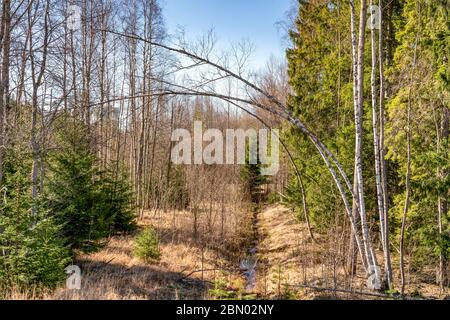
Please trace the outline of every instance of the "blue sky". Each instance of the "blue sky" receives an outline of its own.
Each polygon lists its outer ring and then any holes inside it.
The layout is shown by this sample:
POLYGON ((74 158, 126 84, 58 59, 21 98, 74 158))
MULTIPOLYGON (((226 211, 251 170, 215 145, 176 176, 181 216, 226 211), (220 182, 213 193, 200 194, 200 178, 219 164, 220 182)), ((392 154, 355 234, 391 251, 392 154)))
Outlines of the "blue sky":
POLYGON ((282 59, 284 55, 284 45, 282 40, 283 34, 276 25, 277 21, 285 20, 286 13, 292 5, 292 0, 162 0, 164 18, 170 34, 174 33, 179 25, 184 27, 188 37, 192 38, 201 35, 213 27, 219 42, 220 46, 226 45, 231 41, 238 41, 244 39, 249 40, 255 45, 255 52, 251 63, 253 68, 262 68, 271 55, 282 59))

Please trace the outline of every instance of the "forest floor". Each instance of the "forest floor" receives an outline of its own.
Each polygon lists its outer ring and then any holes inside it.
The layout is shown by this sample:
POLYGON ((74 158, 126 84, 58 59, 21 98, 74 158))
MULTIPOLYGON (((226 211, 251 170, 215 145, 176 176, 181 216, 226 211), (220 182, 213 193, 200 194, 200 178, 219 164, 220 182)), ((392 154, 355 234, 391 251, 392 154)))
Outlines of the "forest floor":
POLYGON ((341 293, 317 290, 316 288, 330 288, 339 287, 338 282, 343 280, 342 269, 335 264, 333 268, 327 259, 326 251, 327 237, 315 234, 316 241, 312 240, 308 230, 307 224, 299 221, 292 210, 282 205, 274 205, 266 208, 259 213, 257 222, 259 235, 258 256, 259 263, 256 290, 261 296, 272 299, 290 299, 303 300, 326 299, 352 299, 361 297, 353 294, 341 293))
MULTIPOLYGON (((335 257, 342 257, 348 254, 348 249, 341 247, 341 235, 321 234, 314 233, 315 241, 311 239, 306 223, 300 222, 291 210, 281 205, 275 205, 266 208, 259 213, 257 222, 259 235, 258 256, 259 264, 256 289, 260 295, 267 298, 308 300, 339 299, 343 300, 354 299, 362 300, 367 299, 391 299, 381 293, 369 292, 366 287, 367 280, 363 277, 351 276, 347 274, 342 262, 344 260, 335 257), (334 254, 328 253, 334 250, 334 254)), ((407 276, 407 299, 444 299, 449 297, 449 292, 441 293, 433 278, 408 269, 407 276)), ((398 278, 395 283, 400 284, 397 259, 393 259, 394 275, 398 278)), ((358 274, 364 274, 362 267, 358 262, 358 274)), ((382 254, 381 249, 377 254, 382 262, 382 254)), ((433 274, 433 270, 429 270, 426 274, 433 274)))
MULTIPOLYGON (((291 211, 280 205, 265 208, 255 216, 249 215, 246 228, 240 231, 240 236, 247 238, 236 242, 236 234, 230 237, 218 235, 217 239, 194 239, 192 229, 193 218, 189 212, 175 212, 158 214, 148 213, 139 224, 140 228, 151 226, 156 229, 161 239, 160 243, 161 259, 150 264, 142 262, 133 256, 134 236, 119 236, 111 238, 106 246, 97 253, 81 255, 76 263, 82 269, 82 290, 69 290, 62 287, 44 298, 49 299, 77 300, 92 299, 96 300, 115 299, 231 299, 280 298, 296 298, 290 295, 286 284, 301 278, 298 266, 298 245, 307 238, 306 227, 297 221, 291 211), (245 272, 240 263, 254 245, 257 259, 256 272, 256 282, 253 289, 248 290, 245 272)), ((208 234, 219 234, 218 229, 208 234)))
MULTIPOLYGON (((134 235, 112 237, 103 249, 96 253, 80 255, 75 264, 80 266, 82 274, 82 290, 68 290, 64 286, 44 296, 44 299, 79 300, 167 300, 190 299, 198 300, 219 299, 298 299, 302 300, 317 299, 371 299, 378 298, 358 294, 316 290, 319 288, 341 288, 346 279, 336 260, 326 260, 333 255, 326 254, 330 247, 324 248, 338 242, 326 236, 316 236, 318 244, 310 238, 306 224, 298 221, 292 211, 281 205, 271 205, 223 229, 220 225, 209 226, 205 221, 200 221, 196 233, 193 232, 193 217, 190 212, 180 211, 152 213, 147 212, 144 219, 138 223, 140 229, 150 226, 154 228, 160 236, 161 260, 148 263, 144 263, 133 256, 134 235), (252 280, 247 273, 242 262, 249 260, 254 262, 252 280)), ((410 289, 436 297, 436 286, 422 283, 410 289)), ((365 279, 354 278, 352 290, 364 290, 365 279)), ((9 299, 33 299, 33 297, 14 294, 9 299)))
POLYGON ((97 253, 82 255, 76 263, 82 268, 82 290, 69 290, 62 287, 46 297, 48 299, 100 299, 253 299, 257 298, 280 299, 313 299, 322 297, 314 291, 308 291, 289 286, 317 274, 317 266, 312 264, 310 268, 300 267, 310 255, 318 250, 310 239, 305 225, 297 220, 292 211, 281 205, 274 205, 264 208, 256 214, 251 214, 243 221, 246 226, 237 235, 225 236, 219 235, 219 230, 199 233, 211 235, 217 234, 217 238, 194 239, 192 230, 193 220, 192 213, 179 211, 159 214, 147 213, 144 219, 139 224, 140 228, 151 226, 156 229, 161 239, 160 247, 161 259, 150 264, 142 262, 133 256, 134 236, 119 236, 111 238, 106 247, 97 253), (242 262, 252 249, 257 260, 255 285, 249 289, 242 262), (236 242, 236 237, 245 237, 236 242), (307 249, 309 255, 303 255, 307 249))
MULTIPOLYGON (((210 244, 204 239, 194 239, 192 215, 188 212, 180 211, 172 212, 146 213, 145 218, 139 222, 139 229, 151 226, 156 230, 160 238, 160 245, 161 257, 159 261, 145 263, 134 257, 134 236, 118 236, 111 238, 106 246, 100 252, 82 255, 76 263, 82 269, 82 290, 69 290, 62 287, 46 297, 47 299, 80 300, 88 299, 101 300, 146 300, 211 299, 209 292, 222 273, 227 275, 227 281, 232 282, 242 279, 238 269, 234 270, 230 258, 225 255, 227 243, 221 242, 217 239, 209 239, 210 244)), ((217 234, 217 230, 208 234, 217 234)), ((199 234, 207 233, 199 230, 199 234)))

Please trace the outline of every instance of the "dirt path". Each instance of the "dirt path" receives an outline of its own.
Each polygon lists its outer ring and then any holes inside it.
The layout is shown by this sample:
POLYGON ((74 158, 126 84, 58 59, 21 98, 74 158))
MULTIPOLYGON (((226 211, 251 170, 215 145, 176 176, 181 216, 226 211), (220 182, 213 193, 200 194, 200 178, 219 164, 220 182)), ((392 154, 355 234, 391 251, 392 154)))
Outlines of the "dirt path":
POLYGON ((257 290, 262 296, 275 298, 277 297, 286 298, 290 298, 291 290, 286 286, 289 284, 300 283, 302 279, 302 275, 299 266, 301 260, 299 248, 309 243, 308 233, 306 227, 296 219, 292 211, 281 205, 275 205, 263 209, 259 214, 257 223, 260 240, 258 247, 258 261, 257 290))
POLYGON ((258 249, 259 262, 257 280, 257 288, 259 295, 269 298, 305 300, 316 299, 335 299, 337 295, 319 291, 312 288, 333 288, 333 277, 338 275, 333 273, 331 269, 324 266, 327 256, 322 246, 326 243, 322 235, 315 234, 316 240, 323 244, 319 245, 311 240, 306 224, 297 219, 294 212, 282 205, 274 205, 265 208, 258 216, 258 231, 260 238, 258 249))

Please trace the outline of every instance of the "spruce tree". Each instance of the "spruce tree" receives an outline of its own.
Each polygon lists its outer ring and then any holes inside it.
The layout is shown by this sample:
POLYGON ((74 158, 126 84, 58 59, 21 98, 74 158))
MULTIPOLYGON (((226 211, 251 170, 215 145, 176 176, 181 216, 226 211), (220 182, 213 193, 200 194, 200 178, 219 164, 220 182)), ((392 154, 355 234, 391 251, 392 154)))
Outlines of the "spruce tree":
MULTIPOLYGON (((257 204, 264 200, 264 192, 261 188, 265 183, 266 185, 269 179, 261 174, 261 165, 260 159, 257 159, 256 163, 251 163, 250 158, 251 160, 249 144, 246 147, 246 161, 245 165, 241 168, 241 178, 243 185, 243 191, 250 202, 257 204)), ((253 159, 257 157, 256 155, 253 155, 253 159)))
POLYGON ((136 215, 134 205, 134 196, 123 166, 118 163, 114 163, 107 170, 101 171, 96 185, 97 199, 94 210, 101 213, 101 224, 104 225, 108 235, 112 235, 120 233, 126 233, 135 230, 136 225, 135 224, 136 215))
POLYGON ((4 166, 4 175, 2 183, 0 202, 0 287, 18 286, 19 288, 42 287, 53 287, 65 278, 64 268, 69 262, 69 253, 60 236, 62 228, 61 224, 53 217, 45 207, 45 203, 41 196, 33 201, 31 195, 31 182, 29 178, 29 173, 31 169, 31 155, 19 146, 10 146, 5 153, 4 166))
POLYGON ((57 131, 56 140, 60 149, 51 155, 49 163, 50 171, 48 182, 48 203, 51 210, 59 222, 64 225, 62 233, 67 245, 72 249, 77 249, 87 252, 98 249, 102 244, 102 239, 119 232, 130 231, 134 228, 134 214, 132 206, 132 193, 126 178, 116 165, 114 170, 100 170, 97 157, 92 151, 87 127, 82 123, 72 118, 68 117, 63 120, 57 131))
POLYGON ((96 192, 96 176, 95 157, 91 151, 86 127, 78 121, 71 119, 66 119, 58 130, 56 138, 59 150, 51 154, 49 163, 50 171, 48 186, 48 203, 57 220, 64 225, 62 234, 68 246, 72 249, 80 249, 89 251, 97 246, 97 241, 107 235, 105 225, 95 208, 98 198, 96 192))
POLYGON ((445 266, 450 258, 450 227, 449 200, 450 181, 449 115, 450 95, 448 54, 450 50, 448 19, 448 5, 441 1, 408 1, 403 2, 402 10, 396 20, 396 38, 398 45, 394 53, 393 64, 388 72, 392 95, 387 104, 388 121, 387 134, 388 157, 396 164, 396 173, 399 178, 399 186, 393 200, 394 226, 396 230, 396 242, 400 241, 400 229, 405 199, 405 174, 408 163, 406 152, 407 146, 406 131, 410 129, 412 149, 411 158, 411 204, 406 216, 407 227, 404 237, 406 251, 415 250, 411 264, 418 270, 428 267, 432 264, 445 266), (408 125, 407 113, 408 107, 411 111, 411 124, 408 125))

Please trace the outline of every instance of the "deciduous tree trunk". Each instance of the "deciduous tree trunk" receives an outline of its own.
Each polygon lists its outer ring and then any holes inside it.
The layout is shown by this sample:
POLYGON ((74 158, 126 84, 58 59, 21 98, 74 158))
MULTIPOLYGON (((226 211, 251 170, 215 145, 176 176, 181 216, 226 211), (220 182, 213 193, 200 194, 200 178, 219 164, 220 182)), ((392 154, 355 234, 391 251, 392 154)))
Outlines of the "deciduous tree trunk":
POLYGON ((2 18, 0 28, 0 42, 1 56, 2 60, 0 74, 0 183, 2 182, 3 176, 3 157, 5 145, 5 125, 9 100, 9 76, 10 54, 11 22, 11 5, 10 0, 4 0, 2 8, 2 18))
POLYGON ((403 295, 405 291, 406 283, 404 260, 405 251, 404 249, 405 235, 406 229, 407 217, 409 210, 410 205, 411 187, 411 155, 412 127, 411 119, 412 113, 412 100, 413 84, 416 64, 417 56, 418 36, 417 34, 414 46, 414 53, 413 62, 411 68, 410 80, 409 87, 409 92, 407 106, 407 125, 406 129, 407 157, 407 164, 405 182, 406 193, 404 206, 403 213, 401 230, 400 239, 400 263, 401 285, 401 294, 403 295))

